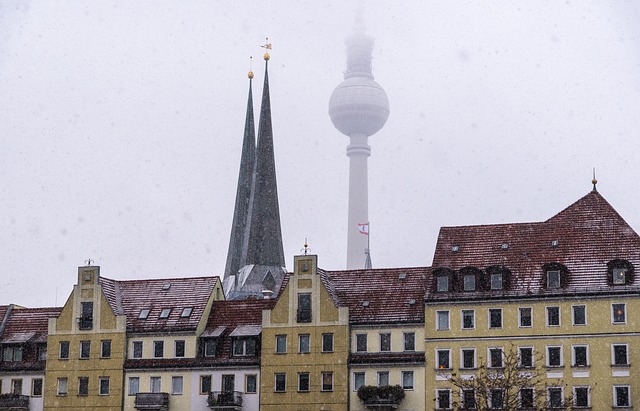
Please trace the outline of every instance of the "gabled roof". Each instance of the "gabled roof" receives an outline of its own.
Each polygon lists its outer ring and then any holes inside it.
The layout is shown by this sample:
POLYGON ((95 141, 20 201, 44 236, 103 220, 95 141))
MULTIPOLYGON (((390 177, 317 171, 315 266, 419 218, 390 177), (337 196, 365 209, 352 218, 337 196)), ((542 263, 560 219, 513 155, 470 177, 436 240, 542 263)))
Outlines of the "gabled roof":
POLYGON ((63 309, 55 307, 56 308, 15 308, 11 310, 3 333, 0 339, 1 343, 14 343, 18 344, 25 343, 46 343, 48 331, 48 319, 52 317, 57 317, 63 309))
POLYGON ((136 332, 195 331, 219 277, 200 277, 140 280, 118 281, 102 277, 100 281, 105 295, 113 312, 118 315, 126 315, 127 332, 136 332), (182 317, 183 309, 192 307, 192 311, 188 317, 182 317), (146 319, 139 318, 141 311, 146 309, 150 310, 146 319), (164 309, 171 309, 167 318, 159 318, 164 309))
MULTIPOLYGON (((597 191, 592 191, 553 217, 543 222, 450 227, 441 227, 432 265, 432 269, 447 268, 455 271, 465 267, 473 267, 483 270, 490 266, 505 266, 512 274, 510 286, 500 291, 491 291, 492 295, 515 296, 533 296, 542 294, 585 293, 639 290, 640 282, 637 277, 627 286, 609 286, 607 274, 607 263, 616 259, 624 259, 640 269, 640 237, 597 191), (546 278, 543 272, 543 264, 558 263, 567 267, 568 280, 564 288, 557 290, 546 289, 546 278)), ((435 293, 435 281, 427 281, 428 298, 452 298, 452 293, 435 293)), ((477 293, 460 293, 456 297, 478 297, 477 293)))
POLYGON ((424 323, 424 309, 423 300, 425 290, 424 286, 429 267, 422 268, 401 268, 337 271, 318 270, 331 297, 338 306, 345 306, 349 308, 349 323, 361 325, 370 324, 424 323))
POLYGON ((2 336, 3 330, 7 319, 7 313, 9 312, 10 306, 8 305, 0 305, 0 337, 2 336))

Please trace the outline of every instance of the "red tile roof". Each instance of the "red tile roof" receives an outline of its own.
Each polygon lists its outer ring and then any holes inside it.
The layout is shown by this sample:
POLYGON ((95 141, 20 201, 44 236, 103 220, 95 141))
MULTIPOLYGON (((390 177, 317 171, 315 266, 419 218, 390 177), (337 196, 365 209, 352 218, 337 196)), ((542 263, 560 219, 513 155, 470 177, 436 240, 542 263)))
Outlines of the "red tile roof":
POLYGON ((490 295, 496 297, 531 296, 568 293, 637 292, 640 287, 638 276, 627 286, 609 286, 607 274, 607 263, 615 259, 625 259, 640 270, 640 237, 598 192, 592 191, 553 217, 543 222, 451 227, 441 227, 432 265, 433 270, 444 267, 455 271, 465 267, 473 267, 483 270, 490 266, 503 265, 512 272, 511 284, 503 290, 476 292, 436 293, 434 280, 427 282, 428 298, 479 298, 490 295), (560 289, 546 289, 546 279, 542 266, 548 263, 559 263, 565 265, 569 273, 566 286, 560 289), (451 251, 454 246, 459 247, 457 252, 451 251), (557 239, 557 247, 551 244, 557 239))
POLYGON ((379 324, 408 323, 424 323, 424 307, 423 302, 426 276, 429 271, 428 267, 421 268, 401 268, 337 271, 327 271, 319 269, 324 284, 332 298, 340 306, 345 306, 349 308, 349 320, 351 324, 379 324))
POLYGON ((0 340, 3 341, 15 341, 18 343, 30 341, 31 342, 46 342, 48 331, 48 319, 59 315, 63 308, 13 308, 10 313, 4 331, 0 340))
POLYGON ((114 313, 126 316, 127 332, 195 331, 198 324, 203 314, 207 303, 219 278, 215 277, 203 277, 139 280, 119 281, 101 277, 101 284, 105 295, 114 313), (181 317, 183 308, 193 307, 191 315, 187 317, 181 317), (142 309, 149 309, 150 311, 146 319, 138 318, 142 309), (171 308, 168 318, 160 318, 161 310, 171 308))

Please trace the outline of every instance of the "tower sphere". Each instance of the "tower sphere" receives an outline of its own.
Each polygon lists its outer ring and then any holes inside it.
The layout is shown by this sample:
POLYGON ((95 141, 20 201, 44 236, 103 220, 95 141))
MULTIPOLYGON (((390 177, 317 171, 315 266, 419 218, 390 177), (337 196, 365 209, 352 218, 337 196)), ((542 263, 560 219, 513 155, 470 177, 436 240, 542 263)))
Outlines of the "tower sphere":
POLYGON ((389 115, 389 102, 386 92, 377 82, 370 78, 364 77, 350 77, 340 83, 331 94, 329 102, 329 115, 335 127, 343 134, 348 136, 359 134, 370 136, 378 132, 385 124, 389 115))

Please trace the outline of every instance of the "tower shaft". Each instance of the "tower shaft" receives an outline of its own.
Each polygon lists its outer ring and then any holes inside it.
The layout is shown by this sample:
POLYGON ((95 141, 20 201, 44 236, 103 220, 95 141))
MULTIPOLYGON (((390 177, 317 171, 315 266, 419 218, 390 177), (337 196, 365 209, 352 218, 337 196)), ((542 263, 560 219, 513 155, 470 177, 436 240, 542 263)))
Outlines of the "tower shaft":
POLYGON ((368 245, 368 235, 363 234, 360 230, 359 224, 368 224, 368 158, 371 152, 368 142, 368 137, 363 134, 350 136, 350 143, 347 149, 347 155, 349 158, 349 191, 348 214, 347 245, 347 269, 360 269, 365 267, 368 245))

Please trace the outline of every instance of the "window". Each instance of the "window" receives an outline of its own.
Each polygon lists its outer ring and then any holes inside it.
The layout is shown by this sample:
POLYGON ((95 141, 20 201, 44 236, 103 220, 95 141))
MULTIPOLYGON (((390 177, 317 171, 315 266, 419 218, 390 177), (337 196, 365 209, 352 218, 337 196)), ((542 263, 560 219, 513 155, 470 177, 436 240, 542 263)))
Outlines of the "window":
POLYGON ((139 314, 138 318, 141 319, 147 319, 149 315, 150 311, 149 309, 142 309, 139 314))
POLYGON ((69 351, 70 345, 69 341, 61 341, 59 345, 59 358, 62 359, 68 359, 69 357, 69 351))
POLYGON ((502 309, 489 309, 489 327, 492 328, 502 328, 502 309))
POLYGON ((562 346, 547 346, 547 367, 562 367, 562 346))
POLYGON ((573 366, 578 367, 583 367, 588 366, 588 347, 585 345, 575 345, 571 348, 573 348, 573 366))
POLYGON ((33 380, 32 378, 31 396, 36 397, 41 397, 43 393, 43 379, 41 378, 34 378, 33 380))
POLYGON ((519 327, 523 328, 524 327, 532 327, 532 308, 530 307, 520 307, 518 311, 519 319, 519 327))
POLYGON ((547 288, 560 288, 560 271, 558 270, 549 270, 551 271, 547 271, 547 288))
POLYGON ((451 407, 451 390, 447 389, 439 389, 437 390, 436 391, 436 409, 450 409, 451 407))
POLYGON ((308 372, 304 372, 302 373, 298 373, 298 391, 304 392, 308 392, 310 389, 310 377, 308 372))
POLYGON ((380 351, 383 352, 387 352, 391 351, 391 334, 389 333, 381 333, 379 334, 380 342, 380 351))
POLYGON ((302 323, 308 323, 312 321, 311 298, 311 293, 304 293, 302 294, 298 294, 298 305, 297 318, 297 322, 302 323))
POLYGON ((252 356, 256 354, 256 341, 253 339, 236 339, 233 343, 233 356, 252 356))
POLYGON ((631 407, 630 394, 630 386, 626 385, 615 385, 613 388, 613 393, 614 407, 631 407))
POLYGON ((186 307, 182 310, 181 317, 182 318, 187 318, 191 316, 193 309, 193 307, 186 307))
POLYGON ((448 349, 437 349, 436 352, 436 360, 437 368, 440 369, 451 369, 451 351, 448 349))
POLYGON ((5 362, 15 362, 22 361, 23 356, 23 352, 22 347, 18 346, 6 346, 3 350, 2 360, 5 362))
POLYGON ((286 353, 287 349, 287 343, 286 345, 287 339, 287 335, 276 335, 276 353, 286 353))
POLYGON ((626 269, 622 268, 614 268, 612 271, 612 280, 614 285, 622 285, 626 284, 626 269))
POLYGON ((366 352, 367 350, 367 334, 356 334, 356 352, 366 352))
POLYGON ((556 306, 552 306, 554 307, 546 307, 547 319, 547 326, 560 326, 560 308, 556 306))
POLYGON ((449 311, 437 311, 436 314, 437 318, 436 329, 440 331, 445 330, 449 330, 449 311))
POLYGON ((132 342, 133 350, 133 358, 136 359, 142 358, 143 350, 143 342, 141 341, 134 341, 132 342))
POLYGON ((468 369, 474 369, 475 367, 475 359, 476 357, 474 348, 463 348, 461 351, 461 355, 462 361, 461 368, 468 369))
POLYGON ((353 390, 356 391, 362 386, 365 385, 365 373, 363 372, 354 372, 353 375, 353 390))
POLYGON ((90 341, 81 341, 80 344, 80 358, 82 359, 86 359, 90 358, 90 341))
POLYGON ((78 377, 78 396, 87 396, 88 394, 89 378, 87 377, 78 377))
POLYGON ((132 396, 137 394, 139 393, 140 381, 139 377, 129 377, 128 384, 128 395, 132 396))
POLYGON ((462 328, 465 329, 474 329, 475 327, 475 311, 473 310, 462 310, 462 328))
POLYGON ((415 351, 415 333, 411 332, 406 332, 403 334, 404 346, 404 351, 415 351))
POLYGON ((489 367, 494 368, 502 368, 503 366, 503 349, 500 347, 496 347, 492 348, 489 348, 489 367))
POLYGON ((414 375, 413 371, 403 371, 401 372, 402 384, 402 388, 405 390, 413 390, 414 386, 414 375))
POLYGON ((628 344, 612 344, 612 348, 613 366, 625 366, 629 365, 628 356, 628 344))
POLYGON ((547 392, 548 408, 563 408, 563 391, 561 387, 547 387, 547 392))
POLYGON ((302 353, 309 353, 310 351, 310 335, 308 334, 300 334, 299 337, 299 352, 302 353))
POLYGON ((180 358, 185 356, 185 341, 183 340, 176 340, 174 344, 174 351, 175 357, 180 358))
POLYGON ((81 315, 78 321, 80 331, 81 330, 91 330, 93 325, 93 302, 81 302, 81 315))
POLYGON ((612 304, 612 323, 615 324, 622 324, 626 323, 626 304, 620 303, 616 303, 618 304, 612 304))
POLYGON ((171 394, 174 395, 182 395, 183 391, 183 377, 181 376, 172 376, 172 383, 171 394))
POLYGON ((200 394, 202 395, 206 395, 210 393, 211 392, 212 382, 212 376, 210 375, 201 375, 200 378, 200 394))
POLYGON ((214 339, 209 338, 211 339, 206 339, 204 342, 204 355, 207 357, 212 357, 216 356, 217 346, 217 341, 214 339))
POLYGON ((150 377, 150 382, 151 392, 153 393, 157 393, 161 392, 161 377, 150 377))
POLYGON ((387 371, 381 371, 377 372, 377 380, 378 386, 385 386, 389 385, 389 372, 387 371))
POLYGON ((68 381, 66 377, 62 377, 57 379, 57 395, 60 396, 66 396, 68 392, 68 381))
POLYGON ((449 290, 449 277, 447 276, 438 276, 437 279, 437 292, 448 292, 449 290))
POLYGON ((47 348, 46 344, 44 345, 38 345, 36 348, 36 357, 38 361, 46 361, 47 357, 47 348))
POLYGON ((462 401, 463 409, 470 410, 474 410, 477 408, 476 404, 475 393, 474 389, 464 389, 462 392, 462 401))
POLYGON ((518 363, 519 367, 524 368, 529 368, 533 367, 533 363, 534 359, 533 354, 533 347, 518 347, 518 363))
POLYGON ((322 384, 321 391, 327 392, 329 391, 333 391, 333 373, 331 372, 322 372, 321 374, 321 378, 322 384))
POLYGON ((534 409, 534 388, 521 388, 519 392, 519 396, 520 408, 525 409, 534 409))
POLYGON ((111 340, 102 340, 101 343, 101 358, 110 358, 111 356, 111 340))
POLYGON ((326 334, 322 334, 322 352, 333 352, 333 334, 331 333, 324 333, 326 334))
POLYGON ((475 275, 471 274, 468 274, 463 276, 463 290, 466 291, 474 291, 476 287, 475 275))
POLYGON ((171 308, 163 308, 159 316, 160 319, 166 319, 170 316, 171 310, 171 308))
POLYGON ((572 306, 572 321, 574 326, 581 326, 586 325, 586 306, 584 305, 576 305, 572 306))
POLYGON ((590 405, 590 397, 589 393, 590 391, 588 386, 577 386, 573 388, 573 394, 574 406, 577 408, 588 408, 590 405))
POLYGON ((284 373, 276 373, 275 376, 275 392, 286 392, 286 374, 284 373))
POLYGON ((502 273, 492 273, 490 277, 490 286, 492 290, 499 290, 503 288, 503 278, 502 273))
POLYGON ((257 393, 257 375, 255 374, 248 374, 250 375, 245 375, 245 393, 253 394, 257 393))
POLYGON ((164 356, 164 341, 154 341, 153 343, 154 353, 154 357, 157 358, 163 358, 164 356))
POLYGON ((493 409, 501 409, 503 408, 504 400, 504 394, 502 389, 491 389, 490 392, 490 408, 493 409))
POLYGON ((13 394, 22 395, 22 379, 12 379, 11 382, 11 393, 13 394))
POLYGON ((99 377, 99 395, 109 395, 110 391, 110 381, 109 377, 99 377))

